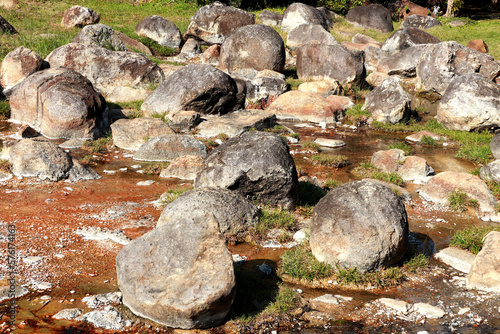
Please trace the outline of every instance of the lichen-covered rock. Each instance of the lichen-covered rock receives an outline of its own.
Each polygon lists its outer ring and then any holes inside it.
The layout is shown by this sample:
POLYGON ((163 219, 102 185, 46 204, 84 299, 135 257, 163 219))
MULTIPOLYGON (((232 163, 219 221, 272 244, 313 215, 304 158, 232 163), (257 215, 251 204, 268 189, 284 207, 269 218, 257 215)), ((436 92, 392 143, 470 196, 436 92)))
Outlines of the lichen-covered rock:
POLYGON ((287 7, 283 14, 283 18, 281 24, 281 29, 286 32, 289 32, 298 26, 302 24, 308 24, 321 25, 324 29, 329 30, 333 25, 333 20, 331 15, 326 15, 320 10, 311 6, 302 3, 296 2, 287 7))
POLYGON ((221 70, 227 70, 231 72, 241 69, 251 68, 259 71, 267 69, 282 73, 285 62, 285 50, 284 43, 280 35, 272 28, 266 25, 247 25, 236 29, 226 38, 221 47, 220 60, 220 66, 221 70))
POLYGON ((157 223, 157 227, 167 224, 175 224, 177 220, 187 217, 192 213, 198 211, 206 212, 211 214, 216 218, 220 232, 229 236, 238 235, 251 228, 257 223, 259 215, 259 209, 247 199, 238 193, 227 189, 219 188, 197 188, 182 194, 176 199, 165 207, 157 223))
POLYGON ((25 139, 21 140, 11 147, 9 154, 9 161, 11 164, 11 169, 13 174, 18 177, 36 177, 42 180, 47 179, 54 182, 64 179, 69 179, 73 181, 99 179, 100 175, 90 168, 83 165, 77 160, 53 143, 43 138, 34 138, 30 139, 25 139))
POLYGON ((10 97, 11 119, 28 124, 49 138, 70 138, 93 139, 101 133, 100 124, 103 118, 103 112, 106 106, 105 101, 101 95, 95 91, 90 81, 81 75, 69 69, 61 67, 56 67, 34 73, 19 84, 10 97))
POLYGON ((91 25, 87 25, 80 31, 78 35, 73 38, 72 43, 90 44, 94 44, 112 51, 126 51, 126 47, 124 43, 120 38, 116 32, 110 27, 106 25, 102 24, 93 24, 91 25))
POLYGON ((164 79, 163 71, 153 62, 144 55, 135 52, 113 51, 94 45, 89 45, 77 43, 70 43, 55 49, 46 59, 49 63, 51 67, 63 66, 71 69, 83 75, 91 81, 95 89, 103 95, 108 101, 117 102, 122 102, 143 100, 151 94, 151 86, 160 84, 164 79))
POLYGON ((232 6, 227 6, 217 1, 212 4, 204 6, 197 10, 191 19, 187 30, 184 35, 185 39, 194 38, 208 44, 222 44, 226 38, 230 35, 232 31, 239 27, 255 24, 255 15, 232 6))
POLYGON ((73 6, 65 11, 62 18, 61 25, 66 28, 79 27, 83 27, 87 25, 99 23, 100 17, 96 12, 89 8, 80 6, 73 6))
POLYGON ((117 256, 116 263, 118 286, 123 295, 123 303, 134 313, 170 327, 188 329, 214 326, 220 323, 228 313, 235 295, 235 278, 232 257, 219 230, 217 219, 208 212, 196 211, 190 213, 189 217, 181 217, 134 240, 124 247, 117 256))
POLYGON ((155 41, 160 45, 175 49, 179 49, 183 41, 180 31, 174 23, 160 16, 156 15, 152 15, 145 18, 140 22, 137 25, 135 29, 135 33, 140 36, 145 36, 155 41))
POLYGON ((175 72, 166 79, 144 102, 141 107, 141 111, 147 116, 157 113, 162 115, 182 110, 189 110, 198 112, 202 114, 224 114, 232 110, 236 102, 236 94, 237 90, 235 81, 227 74, 209 65, 198 65, 185 66, 175 72))
POLYGON ((319 260, 334 265, 339 265, 345 268, 354 267, 363 272, 377 269, 395 264, 401 260, 409 244, 408 239, 408 223, 406 211, 402 200, 389 188, 381 184, 367 180, 351 182, 335 188, 319 201, 314 210, 310 235, 310 244, 313 255, 319 260))
POLYGON ((500 86, 478 74, 472 73, 466 75, 458 76, 452 79, 439 103, 437 113, 437 120, 448 129, 470 131, 485 129, 500 126, 500 113, 498 112, 500 108, 500 86))
POLYGON ((246 132, 239 136, 231 138, 213 150, 205 160, 205 167, 195 180, 195 188, 206 187, 219 187, 234 190, 248 197, 257 199, 260 203, 268 205, 276 205, 289 209, 294 207, 297 200, 298 185, 296 168, 286 143, 278 136, 271 133, 256 131, 246 132))
POLYGON ((366 29, 372 29, 377 30, 383 33, 387 33, 393 31, 392 16, 390 10, 379 4, 373 4, 366 6, 361 6, 355 7, 349 10, 345 18, 349 22, 359 27, 366 29))

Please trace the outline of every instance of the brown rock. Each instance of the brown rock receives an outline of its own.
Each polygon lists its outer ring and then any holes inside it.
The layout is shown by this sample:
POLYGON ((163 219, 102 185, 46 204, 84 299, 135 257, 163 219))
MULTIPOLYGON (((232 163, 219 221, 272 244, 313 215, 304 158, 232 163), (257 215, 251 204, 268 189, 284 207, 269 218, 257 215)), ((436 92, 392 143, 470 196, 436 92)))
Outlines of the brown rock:
POLYGON ((0 7, 4 8, 6 10, 10 10, 16 8, 18 5, 18 1, 16 0, 1 0, 0 3, 0 7))
POLYGON ((288 119, 295 119, 316 122, 332 122, 336 121, 337 113, 332 107, 331 103, 326 99, 317 94, 308 92, 294 91, 289 91, 279 96, 265 111, 276 114, 277 118, 288 119))
POLYGON ((142 144, 143 144, 150 138, 175 133, 172 129, 159 118, 144 118, 128 119, 127 118, 118 120, 111 125, 112 135, 113 133, 113 142, 115 146, 123 149, 138 150, 142 144))
POLYGON ((345 96, 333 95, 331 95, 326 98, 327 100, 330 104, 333 110, 338 114, 342 113, 341 112, 353 107, 354 107, 354 103, 349 97, 345 96))
POLYGON ((41 68, 43 60, 39 54, 27 48, 21 46, 8 53, 2 62, 1 67, 1 84, 4 89, 11 87, 19 83, 27 77, 41 68))
POLYGON ((362 44, 369 44, 377 47, 381 47, 382 45, 383 44, 374 39, 368 36, 361 34, 358 33, 352 37, 352 41, 353 43, 362 44))
POLYGON ((389 77, 389 75, 385 73, 381 72, 371 72, 366 78, 366 82, 373 86, 373 87, 377 87, 381 85, 383 81, 389 77))
POLYGON ((367 44, 363 44, 359 43, 349 42, 346 41, 341 43, 341 45, 345 47, 350 51, 364 51, 364 49, 369 45, 367 44))
POLYGON ((484 40, 480 39, 475 39, 477 40, 471 40, 467 45, 467 47, 483 53, 487 53, 489 52, 488 47, 484 40))
POLYGON ((484 237, 484 245, 482 249, 475 258, 467 278, 467 288, 478 289, 493 292, 500 292, 500 232, 496 231, 492 231, 484 237))
POLYGON ((199 172, 203 169, 204 165, 204 158, 200 156, 192 155, 186 155, 175 159, 170 162, 169 166, 161 171, 160 177, 169 178, 177 178, 187 180, 194 180, 199 172))
POLYGON ((397 149, 391 149, 389 150, 377 151, 372 155, 371 162, 375 166, 385 172, 392 173, 396 172, 406 158, 404 151, 397 149))
POLYGON ((319 81, 305 82, 299 85, 298 89, 299 91, 315 93, 324 97, 327 97, 331 95, 337 95, 343 92, 342 86, 340 85, 338 81, 325 80, 323 81, 319 81))
POLYGON ((202 63, 213 64, 217 64, 219 63, 220 49, 220 45, 216 44, 207 48, 203 53, 200 58, 202 62, 202 63))
POLYGON ((398 1, 390 7, 391 12, 396 14, 397 19, 400 20, 412 15, 426 16, 429 15, 435 17, 427 8, 421 6, 414 3, 410 1, 402 0, 404 1, 398 1))

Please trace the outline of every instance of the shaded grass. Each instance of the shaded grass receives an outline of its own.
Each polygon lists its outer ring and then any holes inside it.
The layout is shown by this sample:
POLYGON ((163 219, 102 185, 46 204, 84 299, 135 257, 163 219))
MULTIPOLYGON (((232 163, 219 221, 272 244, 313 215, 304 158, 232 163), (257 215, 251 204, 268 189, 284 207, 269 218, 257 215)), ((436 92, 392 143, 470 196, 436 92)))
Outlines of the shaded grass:
POLYGON ((299 201, 300 205, 306 206, 307 205, 313 206, 317 204, 321 198, 326 195, 326 191, 320 187, 310 182, 299 181, 298 185, 299 201))
POLYGON ((0 101, 0 120, 6 120, 10 118, 11 113, 10 104, 6 101, 0 101))
POLYGON ((488 226, 484 227, 472 226, 456 232, 451 239, 449 244, 451 247, 455 247, 467 250, 474 254, 476 254, 482 249, 483 245, 483 239, 489 232, 494 231, 500 231, 500 227, 488 226))

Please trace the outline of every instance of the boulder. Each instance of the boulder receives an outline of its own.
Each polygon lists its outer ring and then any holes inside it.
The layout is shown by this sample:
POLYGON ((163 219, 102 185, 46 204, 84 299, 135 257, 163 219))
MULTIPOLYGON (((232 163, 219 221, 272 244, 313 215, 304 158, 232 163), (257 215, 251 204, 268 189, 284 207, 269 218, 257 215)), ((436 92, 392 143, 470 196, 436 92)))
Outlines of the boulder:
POLYGON ((329 81, 325 80, 323 81, 319 81, 305 82, 300 84, 297 89, 298 91, 314 93, 320 95, 325 98, 331 95, 338 95, 342 93, 344 88, 340 85, 338 81, 329 81))
POLYGON ((289 32, 298 26, 302 24, 308 24, 321 25, 324 29, 328 30, 333 27, 333 21, 332 17, 327 15, 318 9, 308 5, 301 3, 294 3, 287 7, 283 14, 283 18, 281 24, 281 29, 285 32, 289 32))
POLYGON ((471 267, 475 257, 474 255, 466 250, 452 247, 448 247, 441 250, 433 255, 436 259, 454 268, 455 269, 464 273, 469 273, 471 267))
POLYGON ((401 260, 409 244, 408 237, 408 225, 407 214, 403 202, 390 188, 375 182, 365 180, 351 182, 335 188, 319 201, 314 209, 310 234, 310 244, 313 255, 320 261, 346 268, 355 267, 362 273, 396 264, 401 260))
POLYGON ((195 128, 196 125, 199 124, 201 118, 199 113, 194 111, 185 110, 181 110, 167 115, 168 125, 177 132, 188 133, 195 128))
POLYGON ((384 52, 380 50, 380 47, 372 45, 367 45, 364 49, 364 65, 366 69, 366 71, 376 71, 380 60, 387 56, 384 52))
POLYGON ((496 293, 500 292, 500 232, 496 231, 492 231, 485 236, 483 240, 484 244, 480 252, 478 253, 473 262, 469 273, 467 277, 467 289, 477 289, 496 293))
POLYGON ((391 54, 401 51, 415 45, 420 44, 434 44, 442 42, 437 38, 426 32, 417 28, 411 28, 411 27, 395 31, 391 36, 387 38, 383 45, 382 44, 381 50, 387 52, 391 54))
POLYGON ((209 47, 204 51, 200 57, 201 62, 205 64, 210 64, 217 65, 219 64, 220 52, 220 45, 216 44, 209 47))
POLYGON ((240 9, 231 6, 227 6, 217 1, 210 5, 205 6, 196 11, 190 21, 188 28, 184 35, 185 39, 187 39, 191 37, 210 45, 213 44, 222 44, 232 31, 242 26, 255 24, 255 15, 240 9))
POLYGON ((283 15, 277 12, 275 12, 268 10, 264 10, 259 14, 259 18, 262 24, 268 25, 271 26, 276 26, 274 27, 280 26, 283 18, 283 15))
POLYGON ((203 143, 191 136, 187 135, 180 135, 172 134, 170 135, 165 135, 151 138, 141 145, 134 155, 134 160, 147 161, 170 161, 181 156, 188 155, 197 155, 203 157, 207 156, 208 150, 204 143, 203 143))
POLYGON ((43 60, 39 54, 27 48, 21 46, 8 53, 4 58, 1 65, 1 85, 4 90, 12 87, 19 83, 33 73, 41 69, 43 62, 43 60))
POLYGON ((331 95, 326 98, 333 110, 340 116, 344 116, 344 111, 354 107, 355 105, 351 98, 347 96, 331 95))
POLYGON ((412 156, 406 156, 402 150, 398 149, 392 149, 388 150, 378 151, 372 155, 371 162, 372 164, 384 172, 391 173, 396 173, 401 176, 404 181, 416 181, 421 180, 430 175, 434 174, 434 170, 427 164, 426 160, 420 157, 412 156))
POLYGON ((225 39, 221 46, 220 57, 220 66, 221 70, 226 70, 230 72, 236 71, 240 69, 251 68, 259 71, 267 69, 279 72, 283 72, 285 61, 285 49, 283 41, 280 35, 271 27, 264 25, 247 25, 238 28, 233 31, 230 36, 225 39))
POLYGON ((386 79, 381 84, 366 95, 365 103, 361 109, 369 111, 372 115, 373 120, 380 122, 388 122, 394 124, 398 123, 403 120, 409 119, 412 113, 411 106, 412 97, 408 93, 404 91, 400 84, 400 79, 394 76, 386 79))
POLYGON ((287 46, 290 50, 294 51, 300 47, 307 44, 317 44, 334 45, 338 44, 337 42, 331 33, 323 28, 321 25, 315 24, 301 24, 290 31, 287 37, 287 46))
POLYGON ((61 23, 62 26, 66 28, 81 27, 92 24, 96 24, 100 21, 100 16, 96 12, 89 8, 80 6, 73 6, 68 9, 63 13, 63 17, 61 23))
POLYGON ((362 44, 366 44, 371 45, 377 47, 381 47, 382 45, 383 44, 379 42, 373 38, 370 37, 359 33, 357 33, 352 37, 352 41, 353 43, 362 44))
POLYGON ((12 94, 10 100, 11 120, 29 124, 33 128, 39 131, 45 136, 51 138, 70 138, 93 139, 100 134, 100 123, 103 119, 103 114, 106 104, 102 96, 95 91, 90 81, 81 75, 69 69, 61 67, 56 67, 34 73, 19 84, 12 94))
POLYGON ((70 43, 54 50, 46 59, 50 64, 51 67, 63 66, 71 69, 83 75, 89 79, 97 91, 104 95, 107 101, 116 102, 122 102, 144 100, 151 92, 151 86, 159 84, 164 80, 164 75, 161 69, 153 62, 144 55, 132 52, 112 51, 106 49, 98 46, 75 43, 70 43))
POLYGON ((169 166, 161 170, 160 177, 165 178, 176 178, 186 180, 192 180, 194 181, 197 175, 203 168, 204 157, 193 155, 186 155, 174 159, 170 162, 169 166))
POLYGON ((490 148, 494 158, 496 159, 500 159, 500 132, 496 132, 492 139, 490 143, 490 148))
POLYGON ((235 137, 251 129, 263 130, 274 126, 276 121, 276 117, 274 114, 260 110, 239 110, 239 111, 220 116, 211 115, 205 116, 202 122, 197 127, 197 136, 206 138, 215 137, 223 133, 229 137, 235 137))
POLYGON ((253 106, 263 106, 267 103, 271 103, 276 98, 287 91, 287 85, 285 75, 281 73, 270 70, 257 71, 252 69, 247 69, 243 71, 232 72, 232 77, 238 82, 238 78, 245 86, 241 88, 244 93, 244 104, 246 107, 253 106))
POLYGON ((123 149, 136 150, 150 138, 152 138, 164 135, 176 133, 164 122, 158 118, 141 118, 131 119, 125 118, 115 121, 111 126, 113 140, 113 144, 118 147, 123 149))
POLYGON ((484 40, 480 39, 474 39, 476 40, 471 40, 467 45, 467 47, 473 49, 482 53, 488 53, 489 51, 488 47, 484 40))
POLYGON ((232 110, 236 101, 236 84, 230 76, 223 72, 211 66, 198 64, 185 66, 175 72, 166 79, 144 102, 141 107, 141 111, 147 116, 155 114, 167 114, 182 110, 189 110, 198 112, 202 114, 224 114, 232 110))
POLYGON ((303 81, 330 80, 336 80, 343 84, 361 82, 364 78, 365 71, 363 63, 344 47, 340 45, 309 44, 301 47, 297 50, 297 74, 299 79, 303 81))
POLYGON ((17 30, 8 22, 1 15, 0 18, 0 33, 7 34, 17 34, 17 30))
POLYGON ((405 20, 403 21, 401 25, 401 29, 411 28, 424 29, 428 29, 436 26, 440 26, 442 25, 440 21, 439 22, 436 18, 429 16, 424 16, 413 14, 414 15, 407 16, 405 20))
POLYGON ((373 5, 355 7, 349 10, 345 18, 349 23, 353 24, 358 27, 365 29, 371 29, 379 31, 383 33, 387 33, 394 30, 392 21, 392 17, 391 13, 388 9, 381 5, 377 4, 371 4, 373 5))
POLYGON ((120 32, 115 32, 119 35, 118 36, 122 41, 125 45, 127 49, 127 51, 134 51, 142 53, 146 55, 151 56, 153 55, 152 51, 147 46, 140 42, 120 32))
POLYGON ((278 119, 291 119, 315 122, 326 122, 331 123, 335 122, 340 113, 340 110, 335 110, 327 99, 315 93, 299 91, 289 91, 279 96, 266 110, 268 112, 276 115, 278 119))
POLYGON ((443 96, 439 103, 437 111, 437 120, 448 129, 470 131, 485 129, 500 126, 500 115, 498 111, 500 107, 500 86, 478 74, 474 73, 455 77, 456 78, 452 79, 443 96))
POLYGON ((124 43, 120 38, 116 32, 110 27, 106 25, 102 24, 90 24, 92 25, 87 25, 80 31, 78 35, 73 38, 72 43, 93 44, 107 49, 113 51, 126 51, 126 47, 124 43))
POLYGON ((468 173, 462 173, 447 171, 438 174, 430 179, 419 191, 421 197, 428 201, 446 205, 448 204, 448 198, 452 192, 459 190, 463 191, 470 197, 478 201, 479 207, 482 212, 495 212, 496 202, 495 198, 484 181, 483 181, 478 177, 468 173))
POLYGON ((406 158, 404 151, 397 149, 386 150, 378 151, 374 152, 371 159, 371 163, 376 167, 380 169, 384 172, 391 173, 395 173, 402 164, 406 158))
POLYGON ((69 179, 75 181, 99 179, 100 175, 89 167, 83 165, 77 160, 56 145, 44 138, 33 138, 21 140, 11 147, 9 154, 9 161, 11 165, 11 170, 14 175, 18 177, 36 177, 42 180, 47 179, 54 182, 65 179, 69 179))
POLYGON ((174 23, 160 16, 156 15, 152 15, 145 18, 140 22, 137 25, 135 29, 135 33, 140 36, 144 36, 149 38, 155 41, 160 45, 174 49, 179 49, 183 41, 182 36, 180 31, 174 23))
POLYGON ((123 303, 134 313, 170 327, 188 329, 214 326, 220 323, 228 313, 235 295, 235 280, 232 257, 218 228, 218 221, 212 214, 198 211, 190 213, 189 217, 181 217, 174 222, 155 229, 132 241, 119 252, 116 259, 118 286, 123 295, 123 303))
POLYGON ((421 57, 416 69, 418 83, 416 88, 420 90, 429 91, 433 90, 442 95, 445 91, 452 79, 456 76, 474 73, 476 72, 492 82, 499 76, 500 70, 500 62, 496 61, 489 55, 473 50, 453 41, 449 41, 430 45, 427 45, 421 57))
POLYGON ((480 172, 479 175, 481 179, 487 182, 493 181, 500 184, 500 160, 495 160, 480 168, 480 172))
POLYGON ((400 51, 388 56, 381 52, 383 56, 378 61, 376 68, 377 72, 385 73, 389 75, 396 75, 409 78, 416 76, 416 69, 420 61, 421 56, 426 50, 428 46, 426 45, 415 45, 400 51))
POLYGON ((189 38, 183 46, 180 53, 192 56, 201 54, 202 52, 201 47, 198 41, 192 38, 189 38))
POLYGON ((231 138, 213 150, 205 160, 205 168, 197 177, 194 184, 195 188, 206 187, 219 187, 234 190, 250 198, 255 198, 261 203, 267 205, 277 205, 287 209, 293 208, 297 200, 298 188, 297 174, 294 162, 290 154, 287 144, 278 136, 271 133, 256 131, 242 133, 239 137, 231 138))
POLYGON ((157 223, 157 227, 168 224, 174 224, 179 220, 183 218, 188 217, 191 213, 199 211, 213 215, 217 222, 219 231, 227 237, 240 234, 250 229, 258 222, 259 212, 258 208, 247 199, 238 193, 227 189, 219 188, 197 188, 184 193, 165 207, 157 223))

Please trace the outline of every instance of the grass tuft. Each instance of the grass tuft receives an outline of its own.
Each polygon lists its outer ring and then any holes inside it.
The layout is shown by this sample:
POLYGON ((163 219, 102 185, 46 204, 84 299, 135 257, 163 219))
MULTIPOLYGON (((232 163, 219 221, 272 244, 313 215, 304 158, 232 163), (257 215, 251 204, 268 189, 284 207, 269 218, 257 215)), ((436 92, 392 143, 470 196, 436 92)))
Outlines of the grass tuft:
POLYGON ((281 258, 279 273, 289 275, 295 278, 311 281, 322 279, 330 277, 333 273, 333 268, 328 264, 318 261, 305 246, 298 246, 286 251, 281 258))
MULTIPOLYGON (((295 230, 297 226, 297 221, 291 212, 283 210, 272 210, 267 208, 263 208, 258 222, 254 227, 256 237, 261 238, 265 238, 270 230, 275 229, 280 229, 285 235, 289 236, 290 232, 295 230)), ((287 240, 281 240, 284 241, 289 241, 287 240)))
POLYGON ((404 151, 405 155, 410 156, 412 153, 413 155, 413 147, 405 142, 401 141, 394 143, 389 146, 388 145, 388 149, 399 149, 403 151, 404 151))
POLYGON ((327 190, 331 190, 341 185, 342 185, 342 183, 341 181, 330 178, 329 178, 325 181, 324 186, 324 188, 327 190))
POLYGON ((388 173, 382 171, 371 163, 362 163, 351 172, 355 175, 361 178, 371 178, 387 182, 392 183, 398 186, 403 186, 404 182, 401 176, 396 173, 388 173))
POLYGON ((472 208, 478 208, 479 204, 477 200, 469 197, 469 195, 463 191, 459 189, 457 189, 449 194, 447 201, 448 201, 448 204, 452 209, 453 210, 461 212, 465 212, 469 207, 472 208))
POLYGON ((311 159, 314 163, 330 167, 338 168, 346 166, 349 162, 347 156, 343 155, 318 154, 316 154, 311 156, 311 159))
POLYGON ((457 231, 451 239, 449 244, 451 247, 455 247, 467 250, 474 254, 478 254, 483 246, 483 239, 489 232, 494 231, 500 231, 500 227, 488 226, 479 227, 477 226, 473 226, 457 231))
POLYGON ((317 143, 310 141, 306 142, 305 141, 303 145, 304 147, 304 148, 312 150, 318 152, 320 151, 320 145, 317 143))
POLYGON ((347 123, 352 124, 356 126, 360 126, 361 125, 366 124, 371 115, 371 113, 370 112, 366 110, 362 110, 362 106, 363 105, 359 104, 345 111, 345 119, 347 123))

